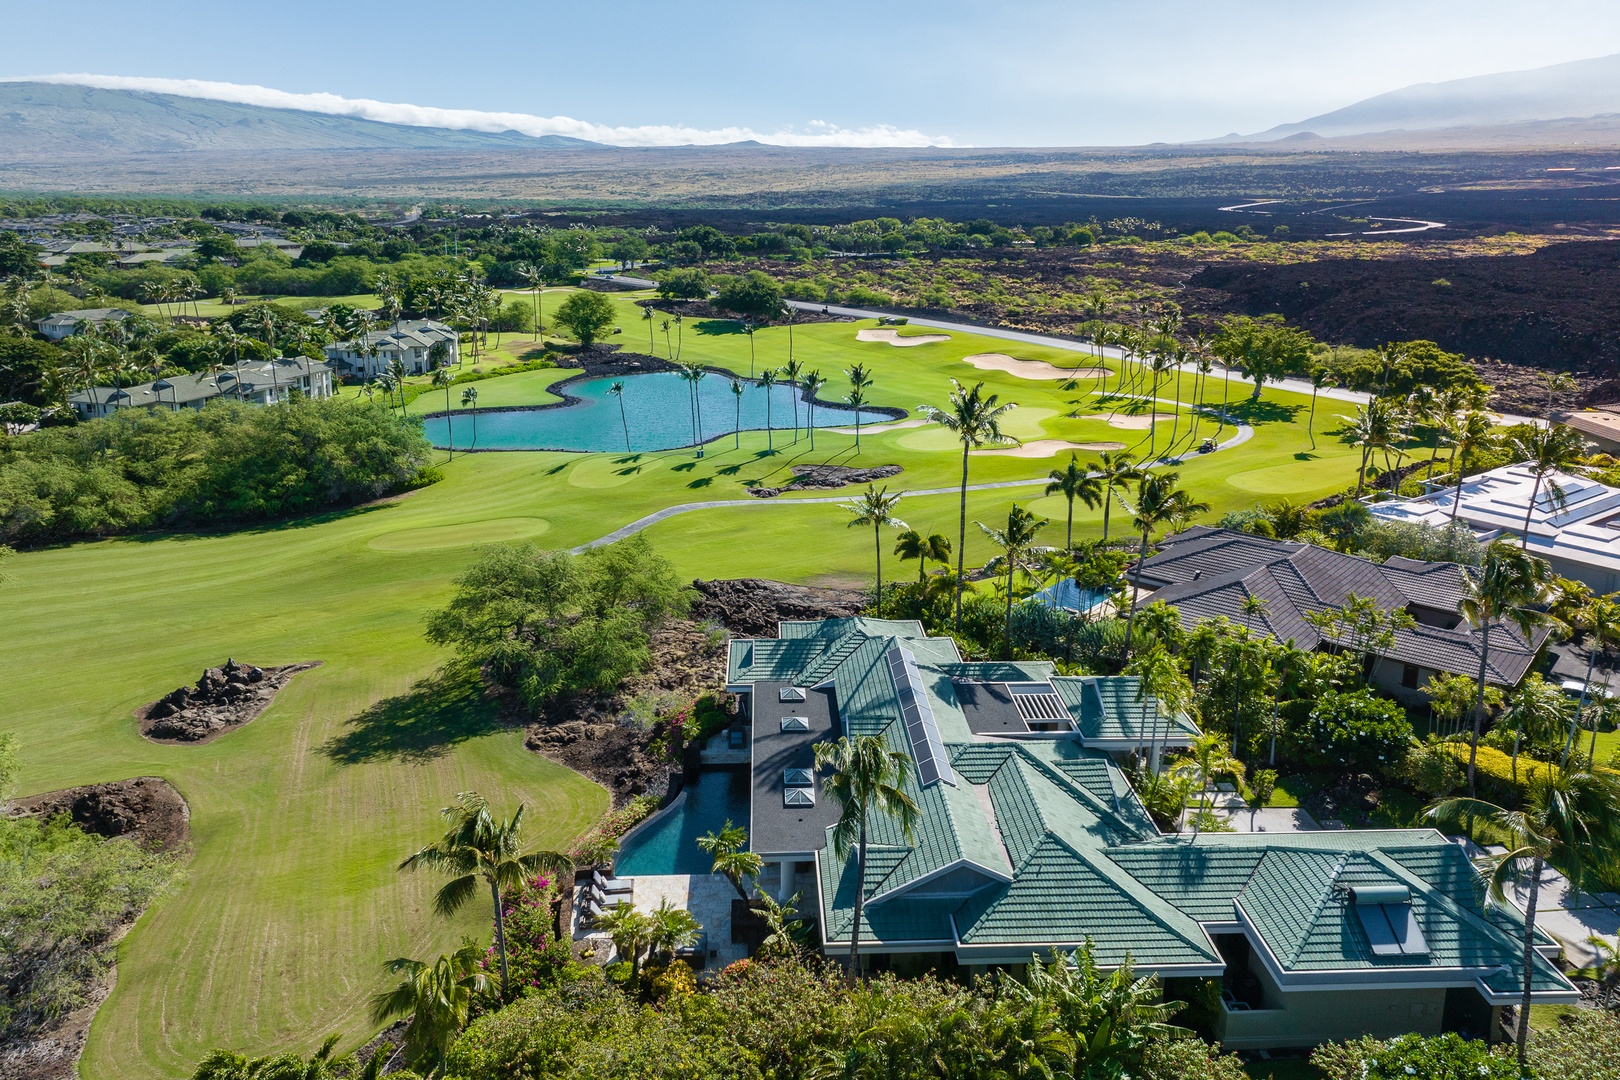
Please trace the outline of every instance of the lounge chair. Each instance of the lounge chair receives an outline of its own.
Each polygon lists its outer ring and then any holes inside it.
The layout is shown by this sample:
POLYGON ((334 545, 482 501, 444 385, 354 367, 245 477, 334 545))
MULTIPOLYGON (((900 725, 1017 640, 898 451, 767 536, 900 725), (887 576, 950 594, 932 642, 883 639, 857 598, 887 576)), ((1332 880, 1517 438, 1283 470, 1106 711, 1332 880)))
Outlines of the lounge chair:
POLYGON ((708 946, 706 932, 700 931, 692 944, 675 950, 675 957, 684 961, 695 970, 704 968, 708 957, 708 946))
POLYGON ((593 871, 592 884, 596 890, 605 895, 620 894, 628 894, 632 892, 633 886, 633 879, 607 878, 599 871, 593 871))

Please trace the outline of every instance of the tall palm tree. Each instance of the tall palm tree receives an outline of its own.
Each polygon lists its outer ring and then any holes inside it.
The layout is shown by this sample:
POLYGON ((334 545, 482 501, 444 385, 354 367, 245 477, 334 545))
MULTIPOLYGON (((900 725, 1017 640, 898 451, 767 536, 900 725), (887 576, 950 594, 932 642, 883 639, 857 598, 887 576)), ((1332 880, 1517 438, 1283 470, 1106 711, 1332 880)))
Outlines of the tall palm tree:
POLYGON ((1571 428, 1555 424, 1544 428, 1532 425, 1516 430, 1508 439, 1509 446, 1534 477, 1531 496, 1526 510, 1521 537, 1521 547, 1527 547, 1530 523, 1541 488, 1545 484, 1553 506, 1562 509, 1565 504, 1565 493, 1552 477, 1554 472, 1566 472, 1575 467, 1585 450, 1580 435, 1571 428))
POLYGON ((1148 539, 1151 533, 1161 525, 1173 519, 1190 516, 1208 511, 1208 504, 1194 501, 1187 492, 1178 488, 1179 472, 1143 473, 1138 483, 1136 508, 1133 523, 1140 532, 1141 540, 1126 628, 1124 643, 1125 656, 1129 658, 1131 646, 1131 634, 1139 598, 1142 566, 1147 556, 1148 539))
POLYGON ((520 855, 524 807, 521 803, 512 817, 504 822, 495 818, 486 800, 475 792, 462 792, 454 805, 441 809, 441 815, 449 827, 440 840, 417 851, 399 864, 400 871, 426 867, 452 876, 435 896, 434 907, 441 915, 450 916, 474 897, 481 882, 488 886, 494 910, 497 948, 500 960, 502 998, 506 998, 509 990, 502 890, 518 887, 542 871, 558 876, 572 872, 573 862, 565 854, 543 850, 520 855))
POLYGON ((863 364, 857 363, 846 371, 851 388, 846 400, 855 411, 855 448, 858 455, 860 447, 860 411, 867 401, 866 391, 872 383, 872 377, 863 364))
POLYGON ((1459 611, 1472 628, 1482 634, 1467 778, 1470 799, 1476 795, 1476 760, 1485 709, 1485 698, 1492 628, 1504 621, 1513 624, 1529 642, 1533 628, 1554 621, 1540 607, 1550 594, 1554 574, 1549 564, 1502 540, 1490 544, 1481 568, 1461 567, 1462 587, 1459 611))
POLYGON ((741 899, 748 900, 748 893, 743 884, 745 879, 759 877, 765 866, 760 855, 747 849, 748 837, 746 829, 736 825, 728 818, 720 830, 707 833, 696 840, 697 847, 713 858, 712 873, 724 876, 733 884, 741 899))
POLYGON ((914 559, 919 560, 919 584, 925 580, 926 563, 931 560, 948 566, 951 551, 949 538, 939 532, 925 537, 915 529, 907 529, 898 535, 893 552, 903 561, 914 559))
POLYGON ((689 910, 675 906, 666 895, 650 916, 649 946, 651 954, 656 958, 661 957, 672 960, 677 950, 693 944, 703 928, 689 910))
POLYGON ((1471 456, 1493 447, 1498 439, 1490 416, 1477 410, 1468 412, 1457 424, 1451 435, 1452 451, 1448 465, 1448 473, 1456 466, 1456 487, 1450 521, 1455 522, 1461 501, 1462 487, 1471 456))
POLYGON ((676 362, 679 362, 682 351, 683 341, 683 315, 678 312, 673 315, 673 320, 676 327, 676 345, 674 358, 676 362))
POLYGON ((1127 451, 1102 452, 1099 462, 1088 464, 1087 471, 1097 478, 1102 487, 1103 521, 1102 541, 1106 541, 1109 535, 1111 502, 1115 491, 1141 479, 1143 471, 1127 451))
POLYGON ((1233 774, 1241 778, 1244 773, 1244 765, 1228 748, 1221 736, 1215 733, 1206 733, 1195 740, 1188 756, 1177 765, 1175 771, 1193 782, 1197 809, 1193 816, 1193 831, 1196 838, 1200 828, 1200 818, 1212 780, 1218 775, 1233 774))
POLYGON ((1452 826, 1481 817, 1510 850, 1490 858, 1490 896, 1496 903, 1506 903, 1505 888, 1508 882, 1525 879, 1528 891, 1524 917, 1521 1003, 1518 1011, 1517 1052, 1521 1070, 1525 1069, 1532 997, 1532 981, 1540 882, 1544 867, 1551 866, 1569 881, 1572 892, 1577 892, 1593 874, 1620 861, 1620 774, 1608 769, 1568 772, 1549 770, 1538 773, 1524 801, 1524 809, 1512 810, 1475 798, 1443 800, 1428 808, 1427 815, 1433 822, 1452 826), (1521 879, 1524 863, 1529 862, 1529 874, 1521 879))
POLYGON ((826 379, 817 371, 810 371, 803 378, 802 384, 804 396, 807 402, 807 431, 810 443, 810 449, 814 451, 814 411, 817 393, 826 385, 826 379))
POLYGON ((1012 441, 1000 428, 1008 412, 1017 407, 1015 403, 999 403, 998 394, 984 394, 984 382, 978 382, 969 390, 953 377, 951 381, 953 387, 946 409, 928 405, 922 406, 925 416, 956 436, 962 447, 962 474, 960 492, 957 580, 954 607, 954 629, 961 632, 962 597, 965 580, 965 545, 966 507, 969 472, 969 453, 975 448, 993 444, 999 445, 1012 441))
POLYGON ((627 958, 631 964, 631 977, 633 983, 639 975, 642 954, 655 932, 651 916, 635 908, 629 902, 619 901, 598 920, 599 929, 607 933, 621 959, 627 958))
POLYGON ((454 1039, 466 1025, 474 995, 490 992, 490 981, 479 965, 483 957, 478 947, 470 943, 453 953, 440 956, 432 965, 408 958, 395 958, 386 966, 390 973, 404 976, 395 988, 377 993, 371 1000, 373 1021, 380 1024, 398 1017, 410 1016, 403 1045, 412 1063, 429 1065, 429 1074, 437 1070, 454 1039))
POLYGON ((453 445, 453 419, 451 409, 451 387, 454 381, 454 376, 447 367, 438 367, 433 370, 431 377, 431 383, 434 388, 444 388, 446 408, 445 412, 447 428, 449 459, 453 461, 454 450, 453 445))
POLYGON ((1139 729, 1137 743, 1137 761, 1141 762, 1145 738, 1148 761, 1155 776, 1160 758, 1160 730, 1164 730, 1164 741, 1168 743, 1170 731, 1176 716, 1186 712, 1192 701, 1193 690, 1179 660, 1167 650, 1163 642, 1155 641, 1152 647, 1130 661, 1124 668, 1124 674, 1135 677, 1138 681, 1136 701, 1141 702, 1152 699, 1154 706, 1150 729, 1145 732, 1139 729))
POLYGON ((1005 528, 994 528, 976 522, 992 543, 1002 551, 1002 557, 1006 565, 1006 585, 1004 635, 1004 650, 1007 660, 1012 660, 1011 617, 1015 571, 1019 569, 1031 572, 1031 559, 1037 534, 1050 522, 1013 503, 1010 509, 1005 528))
POLYGON ((642 320, 647 324, 649 335, 649 355, 655 355, 654 330, 654 321, 655 315, 653 309, 650 305, 643 308, 642 320))
MULTIPOLYGON (((1582 691, 1566 745, 1564 759, 1566 764, 1591 687, 1591 680, 1597 656, 1601 653, 1606 654, 1609 646, 1620 642, 1620 603, 1616 603, 1616 594, 1592 597, 1576 611, 1573 621, 1575 627, 1587 637, 1588 665, 1582 691)), ((1593 722, 1593 748, 1589 756, 1595 758, 1595 741, 1598 724, 1593 722)))
POLYGON ((873 528, 876 557, 876 610, 881 611, 882 596, 881 559, 882 544, 881 531, 885 526, 904 530, 909 527, 892 513, 904 495, 902 491, 889 496, 886 486, 879 490, 869 483, 865 492, 845 505, 845 509, 853 515, 848 527, 864 527, 869 525, 873 528))
POLYGON ((1317 403, 1318 394, 1321 388, 1332 385, 1334 377, 1330 369, 1322 365, 1316 365, 1311 368, 1309 375, 1313 390, 1312 393, 1311 408, 1308 421, 1308 431, 1312 450, 1316 448, 1314 433, 1314 419, 1317 403))
POLYGON ((840 817, 832 831, 833 852, 840 860, 847 859, 852 849, 856 852, 856 885, 848 975, 851 986, 860 975, 860 936, 867 884, 866 877, 869 829, 878 816, 895 820, 908 843, 920 814, 918 805, 905 789, 913 759, 901 750, 890 750, 879 736, 843 736, 836 742, 823 741, 814 745, 817 769, 830 770, 823 782, 823 792, 840 806, 840 817))
POLYGON ((1396 438, 1397 421, 1394 404, 1389 399, 1374 397, 1363 406, 1358 407, 1355 417, 1339 416, 1346 421, 1345 437, 1351 444, 1361 449, 1356 498, 1360 497, 1364 489, 1367 468, 1371 454, 1378 449, 1387 453, 1396 438))
POLYGON ((1049 474, 1050 481, 1043 492, 1047 495, 1059 493, 1064 495, 1067 505, 1065 549, 1073 549, 1072 535, 1073 507, 1077 497, 1087 508, 1096 508, 1103 500, 1102 481, 1087 468, 1079 466, 1075 455, 1071 453, 1070 461, 1062 470, 1054 469, 1049 474))
POLYGON ((670 332, 671 324, 670 319, 666 318, 661 321, 661 327, 666 339, 666 354, 668 358, 672 360, 674 356, 674 351, 673 344, 670 340, 670 332))
POLYGON ((631 450, 627 419, 623 397, 625 389, 625 383, 621 380, 617 380, 608 386, 607 393, 617 399, 621 413, 621 423, 625 437, 627 454, 631 450))
POLYGON ((772 396, 773 388, 779 377, 779 373, 774 369, 767 369, 759 375, 759 383, 764 388, 766 397, 768 451, 774 452, 774 437, 772 415, 772 396))
POLYGON ((740 448, 740 410, 745 388, 741 380, 735 377, 730 380, 729 388, 734 397, 735 414, 734 419, 734 448, 740 448))
POLYGON ((790 359, 781 372, 781 381, 786 385, 794 388, 792 396, 794 443, 798 438, 797 410, 799 395, 799 379, 803 369, 797 360, 790 359))
POLYGON ((470 386, 463 389, 461 396, 461 402, 464 408, 470 406, 472 410, 473 431, 472 442, 472 447, 476 448, 477 405, 478 393, 476 386, 470 386))

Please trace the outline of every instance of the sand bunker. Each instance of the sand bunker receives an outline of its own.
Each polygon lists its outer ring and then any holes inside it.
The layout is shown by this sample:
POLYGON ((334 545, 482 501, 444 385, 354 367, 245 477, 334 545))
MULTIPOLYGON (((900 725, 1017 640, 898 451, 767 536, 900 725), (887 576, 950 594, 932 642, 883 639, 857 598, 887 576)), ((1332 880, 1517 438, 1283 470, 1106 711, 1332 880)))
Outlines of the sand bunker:
POLYGON ((896 329, 889 328, 866 328, 857 331, 857 340, 861 342, 885 342, 891 345, 901 347, 910 347, 948 341, 951 336, 942 334, 924 334, 901 336, 896 329))
POLYGON ((1129 430, 1147 430, 1156 422, 1174 421, 1177 414, 1156 412, 1152 414, 1092 414, 1084 418, 1107 421, 1111 426, 1129 430))
MULTIPOLYGON (((910 419, 901 421, 879 422, 861 425, 860 431, 865 434, 926 426, 933 421, 922 419, 910 419)), ((844 434, 856 434, 856 428, 852 425, 847 427, 832 427, 817 429, 844 434)))
POLYGON ((1016 457, 1021 458, 1044 458, 1068 450, 1107 451, 1124 449, 1126 444, 1115 442, 1074 442, 1063 440, 1046 439, 1028 442, 1016 447, 997 449, 985 449, 973 451, 975 455, 1016 457))
POLYGON ((1107 368, 1089 367, 1076 369, 1062 368, 1044 361, 1022 360, 1003 353, 978 353, 963 357, 964 361, 981 370, 998 370, 1021 378, 1033 380, 1064 379, 1097 379, 1109 377, 1112 373, 1107 368))

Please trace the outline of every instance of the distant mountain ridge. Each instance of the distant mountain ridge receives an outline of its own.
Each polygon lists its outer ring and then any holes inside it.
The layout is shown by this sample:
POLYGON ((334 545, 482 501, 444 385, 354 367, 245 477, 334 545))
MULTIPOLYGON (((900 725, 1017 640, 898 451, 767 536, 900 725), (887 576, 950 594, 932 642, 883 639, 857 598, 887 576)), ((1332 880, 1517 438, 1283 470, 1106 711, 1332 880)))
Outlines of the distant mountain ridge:
POLYGON ((364 119, 163 94, 48 83, 0 82, 0 143, 9 155, 26 157, 105 156, 111 153, 164 153, 197 151, 409 149, 442 149, 455 150, 592 147, 600 144, 558 135, 534 137, 511 131, 498 133, 394 124, 364 119))
POLYGON ((1398 132, 1419 132, 1440 129, 1488 128, 1620 114, 1620 58, 1620 54, 1533 69, 1414 85, 1366 99, 1344 108, 1247 136, 1228 136, 1216 142, 1270 142, 1313 135, 1328 139, 1398 132))

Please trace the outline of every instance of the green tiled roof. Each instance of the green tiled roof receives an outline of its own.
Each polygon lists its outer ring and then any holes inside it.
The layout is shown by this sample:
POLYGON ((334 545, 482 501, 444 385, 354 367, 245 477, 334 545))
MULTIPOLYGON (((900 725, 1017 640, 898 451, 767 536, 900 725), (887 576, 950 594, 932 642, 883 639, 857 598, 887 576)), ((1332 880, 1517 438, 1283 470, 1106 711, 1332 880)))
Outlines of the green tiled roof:
POLYGON ((1190 916, 1203 921, 1231 922, 1236 919, 1233 901, 1247 883, 1264 852, 1259 846, 1224 849, 1203 844, 1133 844, 1108 849, 1107 856, 1149 889, 1161 895, 1190 916))
POLYGON ((1069 709, 1083 738, 1089 740, 1145 741, 1157 734, 1161 740, 1168 735, 1181 739, 1195 738, 1200 734, 1196 726, 1183 714, 1168 722, 1157 714, 1156 698, 1141 693, 1141 680, 1132 676, 1095 677, 1058 677, 1050 680, 1059 697, 1069 709))

